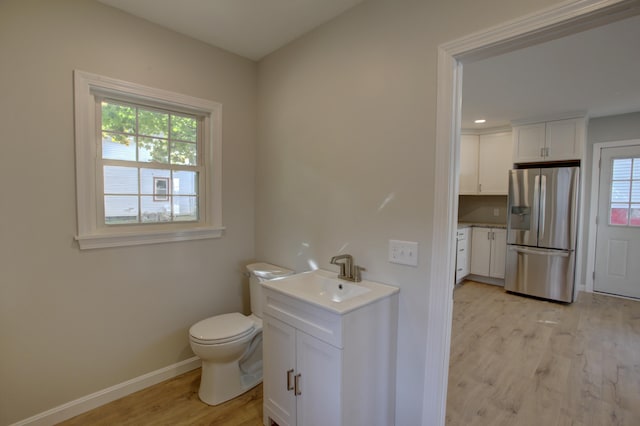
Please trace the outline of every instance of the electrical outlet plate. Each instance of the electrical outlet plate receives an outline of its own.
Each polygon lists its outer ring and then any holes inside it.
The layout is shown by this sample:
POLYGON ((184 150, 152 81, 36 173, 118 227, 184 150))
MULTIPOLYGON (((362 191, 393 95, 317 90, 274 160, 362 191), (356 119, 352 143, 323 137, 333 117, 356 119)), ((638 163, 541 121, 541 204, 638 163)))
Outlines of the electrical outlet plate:
POLYGON ((389 240, 389 262, 412 266, 418 266, 418 243, 416 242, 395 240, 389 240))

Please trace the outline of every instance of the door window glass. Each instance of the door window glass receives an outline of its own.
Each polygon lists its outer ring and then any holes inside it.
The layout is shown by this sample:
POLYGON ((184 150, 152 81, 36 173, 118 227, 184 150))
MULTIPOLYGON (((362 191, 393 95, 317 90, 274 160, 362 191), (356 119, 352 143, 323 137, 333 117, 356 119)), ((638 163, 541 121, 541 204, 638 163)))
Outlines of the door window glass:
POLYGON ((609 224, 621 226, 640 226, 640 157, 622 158, 613 159, 612 175, 611 182, 609 224))

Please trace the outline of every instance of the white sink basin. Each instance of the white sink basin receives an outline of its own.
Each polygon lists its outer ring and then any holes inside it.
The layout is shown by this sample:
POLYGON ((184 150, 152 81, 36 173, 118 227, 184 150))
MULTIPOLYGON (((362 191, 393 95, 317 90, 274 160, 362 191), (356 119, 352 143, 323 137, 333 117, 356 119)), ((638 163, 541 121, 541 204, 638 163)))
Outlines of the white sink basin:
POLYGON ((344 313, 368 304, 400 291, 396 288, 391 286, 364 280, 356 283, 336 278, 338 273, 321 270, 315 270, 294 275, 280 279, 264 282, 264 286, 290 296, 322 307, 340 313, 344 313))

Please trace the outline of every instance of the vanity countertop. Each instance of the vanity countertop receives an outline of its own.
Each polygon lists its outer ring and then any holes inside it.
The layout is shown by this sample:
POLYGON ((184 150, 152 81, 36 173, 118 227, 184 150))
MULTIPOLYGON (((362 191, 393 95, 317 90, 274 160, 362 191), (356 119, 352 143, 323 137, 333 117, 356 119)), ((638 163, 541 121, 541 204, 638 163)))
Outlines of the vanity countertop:
POLYGON ((458 229, 462 229, 472 227, 478 227, 495 228, 506 229, 506 224, 487 223, 467 222, 458 222, 458 229))

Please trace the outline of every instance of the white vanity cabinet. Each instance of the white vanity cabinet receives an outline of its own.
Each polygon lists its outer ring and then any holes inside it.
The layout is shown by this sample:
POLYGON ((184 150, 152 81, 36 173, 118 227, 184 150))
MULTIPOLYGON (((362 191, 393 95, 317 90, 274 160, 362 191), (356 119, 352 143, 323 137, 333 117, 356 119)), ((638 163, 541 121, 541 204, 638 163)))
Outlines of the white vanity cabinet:
POLYGON ((398 299, 396 293, 348 312, 335 312, 265 287, 263 293, 263 358, 264 426, 299 426, 330 425, 334 426, 369 425, 387 426, 395 422, 395 365, 398 299))
POLYGON ((472 232, 471 255, 471 274, 487 277, 503 279, 505 275, 506 247, 506 229, 482 227, 474 227, 472 232))
POLYGON ((513 127, 513 163, 521 163, 576 160, 581 159, 585 137, 586 122, 584 118, 575 118, 573 119, 560 120, 516 126, 513 127))

